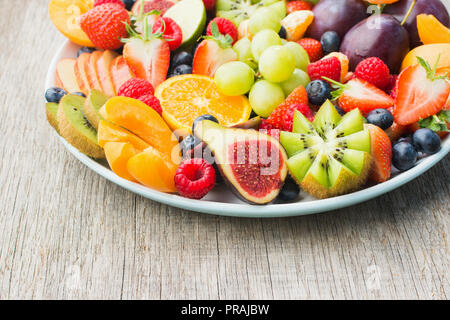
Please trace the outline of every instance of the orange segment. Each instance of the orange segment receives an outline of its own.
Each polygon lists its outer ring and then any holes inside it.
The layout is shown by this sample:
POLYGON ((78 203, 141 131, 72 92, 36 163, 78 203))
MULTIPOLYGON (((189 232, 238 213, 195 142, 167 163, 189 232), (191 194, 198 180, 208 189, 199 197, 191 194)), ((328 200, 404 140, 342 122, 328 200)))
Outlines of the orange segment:
POLYGON ((217 118, 222 125, 227 126, 232 126, 247 121, 251 113, 251 107, 248 100, 245 96, 239 96, 233 97, 225 96, 219 93, 213 79, 209 77, 198 75, 185 75, 181 76, 173 77, 163 83, 156 89, 155 96, 160 100, 163 111, 163 116, 166 121, 173 130, 181 130, 183 134, 187 132, 191 133, 191 128, 194 120, 202 115, 209 114, 217 118))
POLYGON ((117 142, 128 143, 132 145, 136 149, 140 151, 147 149, 150 145, 137 136, 130 132, 126 130, 107 121, 101 120, 99 125, 98 132, 97 137, 98 135, 98 143, 101 147, 105 147, 106 143, 111 142, 117 142))
POLYGON ((127 167, 128 171, 137 181, 146 186, 162 192, 175 193, 176 189, 174 182, 174 178, 177 168, 169 158, 154 148, 151 147, 128 160, 127 167))
POLYGON ((135 182, 136 181, 129 173, 127 167, 128 161, 133 157, 138 154, 138 151, 134 148, 132 144, 128 143, 116 142, 107 142, 104 146, 105 155, 108 162, 113 172, 119 176, 127 180, 135 182))
POLYGON ((450 29, 443 25, 435 16, 431 15, 423 14, 417 15, 417 25, 419 36, 423 44, 442 43, 450 43, 450 29))
POLYGON ((94 47, 93 44, 82 30, 79 24, 79 17, 88 11, 93 8, 93 0, 51 0, 49 6, 49 12, 50 18, 57 29, 73 42, 82 46, 94 47))
POLYGON ((180 150, 178 141, 168 126, 158 113, 144 103, 135 99, 124 97, 113 97, 99 111, 100 115, 105 119, 113 123, 130 131, 139 137, 151 146, 170 158, 175 163, 179 163, 180 159, 180 150))

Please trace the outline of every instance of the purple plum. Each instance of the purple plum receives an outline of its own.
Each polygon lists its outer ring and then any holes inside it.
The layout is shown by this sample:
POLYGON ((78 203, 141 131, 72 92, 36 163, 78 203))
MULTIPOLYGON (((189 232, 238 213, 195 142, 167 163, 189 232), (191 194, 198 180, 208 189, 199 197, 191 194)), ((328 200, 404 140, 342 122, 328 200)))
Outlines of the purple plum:
POLYGON ((355 24, 368 17, 366 6, 363 1, 357 0, 322 0, 315 6, 313 10, 315 18, 309 29, 308 27, 307 35, 312 38, 319 40, 324 33, 328 31, 334 31, 338 33, 341 39, 343 38, 347 31, 351 29, 355 24))
POLYGON ((349 57, 350 63, 350 67, 353 71, 359 62, 370 57, 378 57, 386 63, 392 73, 398 73, 403 59, 409 51, 409 36, 407 30, 392 16, 385 14, 373 15, 354 26, 346 35, 343 40, 341 47, 341 51, 349 57))
MULTIPOLYGON (((444 4, 439 0, 417 0, 415 5, 404 25, 404 27, 408 30, 410 37, 410 47, 412 49, 422 44, 419 37, 417 27, 417 15, 424 13, 434 15, 441 23, 447 27, 450 25, 450 19, 449 14, 444 4)), ((384 13, 394 16, 398 21, 402 22, 414 0, 402 0, 385 8, 384 13)))

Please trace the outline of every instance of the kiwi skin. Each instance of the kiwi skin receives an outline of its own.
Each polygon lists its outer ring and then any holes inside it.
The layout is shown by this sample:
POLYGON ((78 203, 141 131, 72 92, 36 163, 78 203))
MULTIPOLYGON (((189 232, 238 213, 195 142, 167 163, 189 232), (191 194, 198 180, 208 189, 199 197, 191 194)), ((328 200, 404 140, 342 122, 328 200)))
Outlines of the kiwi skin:
MULTIPOLYGON (((93 158, 98 159, 104 159, 105 155, 104 150, 97 144, 93 142, 75 128, 70 122, 67 118, 62 105, 66 97, 70 97, 70 94, 61 100, 58 110, 57 116, 59 131, 61 136, 69 143, 76 148, 81 152, 93 158)), ((86 118, 86 122, 84 125, 90 125, 86 118)))
POLYGON ((47 119, 50 125, 59 133, 59 127, 57 118, 58 108, 58 104, 54 103, 47 103, 46 106, 46 113, 47 119))
POLYGON ((361 188, 367 181, 372 167, 371 164, 372 157, 369 153, 365 153, 364 165, 360 175, 358 176, 355 174, 350 174, 346 171, 342 171, 334 187, 332 188, 327 188, 320 184, 313 176, 309 174, 300 182, 292 175, 293 177, 302 189, 318 199, 325 199, 334 197, 353 192, 361 188))

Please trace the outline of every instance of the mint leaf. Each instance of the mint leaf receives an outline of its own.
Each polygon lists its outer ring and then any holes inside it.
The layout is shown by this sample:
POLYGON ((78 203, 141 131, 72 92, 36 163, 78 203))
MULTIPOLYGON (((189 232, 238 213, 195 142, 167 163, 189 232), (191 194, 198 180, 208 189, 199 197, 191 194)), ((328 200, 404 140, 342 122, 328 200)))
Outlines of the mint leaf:
POLYGON ((421 128, 428 128, 433 131, 438 132, 450 132, 450 131, 447 127, 447 123, 450 122, 450 111, 448 110, 444 110, 433 116, 420 120, 418 123, 421 128))

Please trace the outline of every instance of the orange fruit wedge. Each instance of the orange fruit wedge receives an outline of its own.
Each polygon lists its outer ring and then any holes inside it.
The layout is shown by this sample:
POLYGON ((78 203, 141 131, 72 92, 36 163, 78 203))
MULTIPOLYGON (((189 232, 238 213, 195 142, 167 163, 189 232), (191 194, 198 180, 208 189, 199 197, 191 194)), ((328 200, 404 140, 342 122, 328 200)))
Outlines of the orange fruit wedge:
POLYGON ((51 0, 49 4, 49 14, 51 20, 58 30, 70 40, 75 43, 82 46, 94 47, 93 43, 89 39, 80 26, 79 21, 80 16, 93 8, 93 0, 51 0))
POLYGON ((417 15, 417 25, 419 36, 423 44, 444 43, 450 43, 450 29, 443 25, 435 16, 431 15, 423 14, 417 15))
POLYGON ((281 25, 285 28, 287 36, 285 40, 292 41, 297 41, 301 39, 304 35, 309 26, 311 25, 314 19, 314 12, 307 10, 302 10, 298 11, 294 11, 287 16, 281 21, 281 25))
POLYGON ((127 167, 129 174, 139 182, 146 186, 159 191, 169 193, 175 193, 177 190, 174 183, 174 177, 178 167, 172 162, 168 156, 163 154, 151 146, 149 148, 128 160, 127 167))
POLYGON ((121 142, 107 142, 104 146, 105 155, 108 162, 113 172, 119 176, 127 180, 135 182, 136 181, 129 173, 127 168, 128 162, 131 158, 138 154, 138 152, 131 143, 121 142))
POLYGON ((400 1, 398 0, 368 0, 366 1, 372 4, 379 4, 377 5, 386 4, 390 4, 400 1))
POLYGON ((233 126, 244 122, 248 120, 251 114, 252 109, 248 100, 245 96, 234 96, 236 97, 225 96, 219 93, 213 79, 209 77, 200 75, 183 75, 170 78, 157 87, 155 95, 160 101, 163 111, 163 116, 165 120, 174 131, 178 129, 177 134, 181 135, 192 132, 192 126, 195 119, 202 115, 208 114, 216 117, 223 126, 233 126))
POLYGON ((99 125, 97 134, 98 138, 98 143, 101 147, 105 147, 106 143, 111 142, 115 142, 128 143, 132 145, 136 149, 140 151, 147 149, 150 145, 137 136, 127 130, 126 130, 107 121, 101 120, 99 125))
POLYGON ((107 101, 107 103, 100 109, 99 113, 104 119, 133 133, 148 144, 156 149, 163 154, 168 156, 175 163, 179 163, 180 159, 180 149, 178 141, 166 123, 158 113, 144 103, 135 99, 124 97, 114 97, 107 101))

